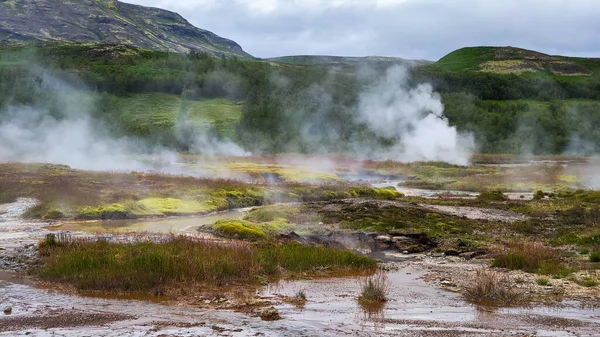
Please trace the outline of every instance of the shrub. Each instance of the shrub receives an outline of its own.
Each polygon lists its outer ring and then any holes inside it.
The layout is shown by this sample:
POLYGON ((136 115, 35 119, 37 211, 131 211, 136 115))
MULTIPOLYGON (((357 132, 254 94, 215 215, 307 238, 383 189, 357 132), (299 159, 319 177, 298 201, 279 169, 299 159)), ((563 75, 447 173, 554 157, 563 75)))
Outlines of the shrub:
POLYGON ((306 291, 303 289, 301 289, 296 292, 295 297, 296 298, 301 301, 305 301, 307 300, 306 291))
POLYGON ((503 193, 501 190, 485 190, 481 192, 477 198, 478 200, 483 201, 503 201, 507 200, 507 198, 503 193))
POLYGON ((525 293, 515 286, 508 275, 497 272, 498 271, 480 269, 477 272, 476 276, 472 284, 468 285, 465 289, 464 297, 470 302, 476 304, 490 306, 509 306, 518 305, 528 302, 529 298, 525 293))
POLYGON ((595 251, 591 253, 590 253, 589 257, 589 261, 595 263, 596 263, 600 262, 600 251, 595 251))
POLYGON ((538 190, 534 193, 533 198, 535 200, 540 200, 544 198, 545 197, 545 193, 541 190, 538 190))
POLYGON ((64 218, 65 217, 64 213, 57 209, 53 208, 52 208, 44 214, 43 218, 46 219, 52 219, 52 220, 64 218))
POLYGON ((362 283, 361 294, 359 298, 359 302, 366 304, 373 303, 383 303, 387 301, 387 295, 389 291, 390 283, 388 278, 386 274, 382 269, 378 269, 374 275, 366 277, 365 278, 362 283))
POLYGON ((536 281, 537 284, 541 286, 545 286, 549 285, 550 281, 546 278, 538 278, 536 281))

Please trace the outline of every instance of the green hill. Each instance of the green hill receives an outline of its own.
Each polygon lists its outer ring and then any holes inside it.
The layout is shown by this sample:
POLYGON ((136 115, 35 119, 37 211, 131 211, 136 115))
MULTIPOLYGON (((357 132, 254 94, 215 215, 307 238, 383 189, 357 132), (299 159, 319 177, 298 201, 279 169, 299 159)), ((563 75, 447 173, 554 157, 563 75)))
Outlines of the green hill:
MULTIPOLYGON (((134 136, 141 141, 186 151, 186 144, 177 133, 183 117, 185 128, 214 137, 232 139, 249 151, 261 153, 301 152, 314 153, 351 151, 352 142, 357 139, 380 149, 394 143, 365 128, 356 117, 360 95, 368 81, 381 79, 394 60, 380 59, 368 80, 358 75, 364 58, 308 57, 284 58, 279 61, 236 58, 220 58, 208 53, 180 53, 157 51, 120 44, 104 44, 47 42, 15 46, 0 46, 0 123, 11 116, 10 107, 19 106, 42 107, 55 118, 63 118, 64 102, 72 102, 74 111, 78 111, 82 101, 90 101, 88 113, 104 124, 117 136, 134 136), (343 71, 322 71, 330 65, 340 67, 343 71), (60 88, 70 88, 66 93, 60 88)), ((525 151, 537 154, 559 153, 600 148, 600 89, 598 60, 555 56, 513 48, 474 47, 457 50, 434 64, 410 67, 410 81, 407 87, 429 82, 442 99, 445 117, 459 130, 473 133, 479 151, 489 153, 518 153, 525 151), (533 69, 525 71, 499 70, 491 66, 503 63, 535 64, 534 68, 521 65, 518 69, 533 69)))
POLYGON ((178 14, 166 10, 123 3, 115 0, 4 0, 0 2, 0 43, 44 42, 53 41, 83 43, 119 43, 154 50, 186 53, 193 50, 217 56, 235 56, 245 58, 251 57, 235 42, 221 37, 211 32, 195 27, 178 14))
POLYGON ((394 57, 383 57, 379 56, 359 57, 327 56, 323 55, 299 55, 295 56, 288 56, 266 59, 269 61, 286 64, 302 65, 313 66, 311 65, 322 66, 353 66, 367 64, 365 65, 378 66, 389 66, 397 64, 399 65, 414 66, 424 65, 433 63, 431 61, 421 60, 411 60, 394 57))
POLYGON ((563 56, 555 56, 524 49, 512 47, 465 47, 452 52, 443 57, 431 66, 444 70, 451 71, 459 71, 463 70, 476 71, 501 74, 525 74, 525 73, 550 75, 557 76, 587 76, 600 75, 600 59, 567 57, 563 56))

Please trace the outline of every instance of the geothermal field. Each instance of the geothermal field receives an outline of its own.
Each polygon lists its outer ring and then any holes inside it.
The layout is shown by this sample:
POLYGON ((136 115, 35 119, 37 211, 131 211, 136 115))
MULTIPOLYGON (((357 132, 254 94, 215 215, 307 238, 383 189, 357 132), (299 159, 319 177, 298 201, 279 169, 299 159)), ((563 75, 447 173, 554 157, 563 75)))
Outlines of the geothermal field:
POLYGON ((157 170, 131 172, 81 170, 58 164, 0 163, 1 204, 0 209, 0 299, 5 309, 0 334, 109 335, 326 335, 393 336, 534 335, 549 336, 594 335, 600 328, 598 256, 598 193, 591 189, 599 163, 594 158, 558 157, 472 156, 472 165, 460 166, 437 162, 402 163, 393 161, 355 160, 339 156, 204 157, 181 155, 169 159, 135 158, 157 170))
POLYGON ((451 336, 526 336, 553 337, 600 336, 600 65, 598 40, 600 9, 597 1, 287 0, 126 0, 137 5, 115 0, 0 0, 0 336, 451 336), (235 42, 194 26, 194 22, 244 40, 249 52, 235 42), (510 43, 542 51, 504 46, 510 43))

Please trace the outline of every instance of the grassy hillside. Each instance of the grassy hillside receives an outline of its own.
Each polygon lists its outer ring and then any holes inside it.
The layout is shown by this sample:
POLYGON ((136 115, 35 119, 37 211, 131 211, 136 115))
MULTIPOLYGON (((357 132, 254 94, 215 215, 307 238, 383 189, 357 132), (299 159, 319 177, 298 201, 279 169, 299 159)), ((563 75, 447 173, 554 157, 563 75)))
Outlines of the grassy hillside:
POLYGON ((527 73, 560 76, 591 76, 598 73, 600 69, 600 59, 590 59, 559 56, 553 56, 529 50, 511 47, 469 47, 459 49, 448 54, 432 65, 433 67, 449 71, 458 71, 462 70, 479 71, 491 73, 506 74, 523 74, 527 73))
POLYGON ((224 98, 195 100, 184 99, 179 95, 159 93, 143 93, 120 97, 115 97, 115 106, 120 112, 120 121, 129 133, 141 135, 157 133, 165 129, 173 129, 176 125, 181 112, 186 111, 186 119, 200 130, 207 132, 213 129, 221 136, 231 139, 235 139, 235 127, 241 117, 242 105, 224 98))
POLYGON ((369 56, 371 57, 350 57, 336 56, 314 55, 298 55, 296 56, 288 56, 266 59, 269 61, 286 64, 302 65, 331 66, 345 66, 368 65, 378 67, 395 65, 395 64, 411 66, 424 65, 432 63, 432 62, 424 60, 410 60, 401 58, 391 57, 369 56))
MULTIPOLYGON (((247 60, 231 58, 216 58, 206 53, 169 53, 116 44, 52 44, 0 47, 0 124, 7 114, 6 106, 24 106, 44 107, 53 117, 62 118, 65 107, 65 92, 70 95, 75 91, 92 97, 89 112, 119 135, 135 135, 151 143, 188 151, 186 144, 175 133, 178 121, 185 120, 185 126, 212 136, 231 138, 252 153, 277 153, 292 151, 306 153, 322 152, 343 153, 351 150, 352 141, 358 139, 370 145, 384 149, 396 140, 383 138, 364 126, 356 117, 361 91, 383 77, 390 64, 383 60, 368 79, 357 75, 361 63, 334 66, 342 71, 323 71, 323 64, 305 65, 300 63, 321 62, 313 57, 289 58, 293 64, 268 60, 247 60)), ((588 149, 600 148, 600 134, 592 127, 600 124, 600 62, 596 59, 559 57, 512 48, 476 47, 462 49, 450 54, 434 64, 410 68, 410 86, 428 82, 441 94, 449 122, 460 130, 473 133, 480 151, 496 153, 526 151, 538 154, 560 154, 573 148, 571 140, 577 138, 588 149)), ((362 59, 344 58, 338 62, 362 59)))
POLYGON ((178 14, 165 10, 124 3, 114 0, 92 0, 84 1, 62 0, 20 0, 18 1, 0 1, 0 43, 57 41, 64 42, 89 43, 120 43, 155 50, 178 52, 202 51, 217 56, 235 56, 245 58, 251 58, 236 42, 221 37, 211 32, 195 27, 178 14))

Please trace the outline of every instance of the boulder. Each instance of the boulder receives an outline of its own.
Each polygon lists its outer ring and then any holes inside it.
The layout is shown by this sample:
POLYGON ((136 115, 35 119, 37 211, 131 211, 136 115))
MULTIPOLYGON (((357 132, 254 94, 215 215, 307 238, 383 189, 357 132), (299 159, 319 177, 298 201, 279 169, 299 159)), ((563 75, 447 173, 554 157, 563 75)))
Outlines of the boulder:
POLYGON ((12 306, 8 305, 4 307, 3 312, 6 315, 10 315, 12 312, 12 306))
POLYGON ((278 320, 282 319, 277 309, 273 307, 270 307, 263 310, 260 315, 260 318, 265 321, 272 321, 278 320))

